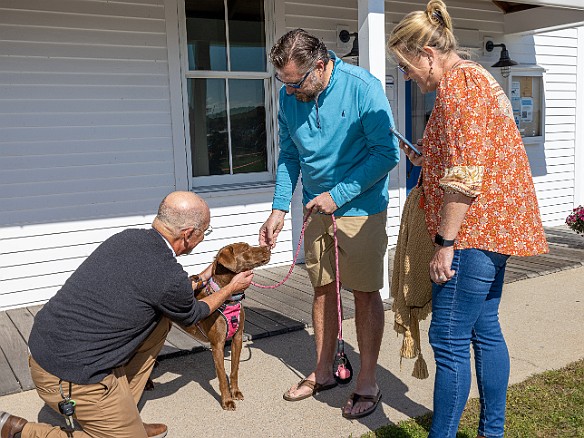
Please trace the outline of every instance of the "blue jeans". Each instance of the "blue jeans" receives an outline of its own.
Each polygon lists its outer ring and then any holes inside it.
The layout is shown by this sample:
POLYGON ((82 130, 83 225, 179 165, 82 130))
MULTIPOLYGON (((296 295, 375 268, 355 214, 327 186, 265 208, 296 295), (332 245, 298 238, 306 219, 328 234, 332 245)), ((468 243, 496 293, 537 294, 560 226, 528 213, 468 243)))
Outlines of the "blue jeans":
POLYGON ((451 268, 457 272, 452 279, 443 285, 433 284, 432 318, 429 333, 430 343, 434 351, 436 366, 434 393, 434 412, 429 438, 455 438, 459 422, 468 398, 471 384, 470 355, 470 343, 474 349, 476 373, 481 407, 478 434, 490 438, 504 437, 506 397, 509 374, 509 353, 499 324, 498 311, 501 298, 507 255, 475 249, 455 250, 451 268))

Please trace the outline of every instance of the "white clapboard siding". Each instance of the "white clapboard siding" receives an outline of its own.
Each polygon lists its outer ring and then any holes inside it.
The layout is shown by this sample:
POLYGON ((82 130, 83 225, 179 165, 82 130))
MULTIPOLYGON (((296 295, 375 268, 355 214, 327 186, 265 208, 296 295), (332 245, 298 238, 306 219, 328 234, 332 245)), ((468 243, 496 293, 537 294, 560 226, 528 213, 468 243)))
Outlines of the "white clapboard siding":
MULTIPOLYGON (((504 33, 504 26, 502 18, 502 13, 491 1, 468 1, 460 0, 456 1, 448 0, 447 2, 448 10, 452 17, 455 30, 460 41, 461 45, 474 47, 476 44, 469 44, 469 41, 465 41, 465 31, 470 30, 479 32, 491 36, 504 33)), ((386 20, 386 30, 390 32, 394 25, 398 23, 405 14, 415 10, 424 10, 428 2, 419 0, 405 2, 397 0, 389 0, 385 2, 386 20)))
POLYGON ((572 28, 538 34, 514 37, 509 40, 508 48, 514 59, 524 64, 537 64, 545 69, 544 81, 545 97, 545 141, 542 152, 537 150, 540 146, 529 145, 525 146, 529 156, 542 218, 544 225, 561 225, 573 207, 574 199, 575 165, 576 99, 577 69, 577 30, 572 28))
POLYGON ((563 106, 547 106, 546 109, 546 116, 552 117, 559 116, 575 116, 576 114, 576 109, 573 105, 572 107, 568 106, 569 107, 563 106))
MULTIPOLYGON (((80 263, 102 242, 113 234, 132 227, 149 228, 161 198, 175 188, 175 151, 171 121, 171 98, 168 57, 167 25, 178 28, 178 23, 166 23, 164 0, 118 0, 114 2, 55 0, 0 0, 0 212, 0 309, 42 303, 52 296, 80 263)), ((257 231, 270 213, 272 187, 246 191, 225 189, 205 196, 211 206, 214 231, 197 249, 198 256, 181 257, 179 261, 195 270, 203 268, 212 260, 217 249, 232 241, 257 242, 257 231)), ((285 263, 292 258, 291 228, 288 219, 272 263, 285 263)))
MULTIPOLYGON (((8 268, 17 267, 24 267, 33 271, 46 262, 56 261, 67 258, 77 258, 81 257, 85 258, 93 252, 102 241, 102 240, 93 243, 73 244, 75 245, 53 247, 38 249, 34 248, 27 251, 19 251, 7 253, 3 252, 0 255, 0 272, 8 268)), ((30 242, 34 243, 36 241, 32 238, 30 242)), ((0 278, 5 278, 1 273, 0 278)), ((43 241, 48 243, 48 240, 43 241)))
POLYGON ((551 158, 560 157, 570 157, 573 161, 574 153, 573 142, 569 141, 571 142, 563 142, 562 147, 560 148, 550 150, 546 151, 546 156, 551 158), (566 145, 568 145, 571 147, 566 147, 566 145))
POLYGON ((538 201, 540 204, 544 201, 552 200, 557 201, 561 199, 567 200, 571 196, 573 196, 573 187, 561 187, 548 190, 542 190, 538 192, 538 201))
POLYGON ((78 221, 152 213, 163 196, 175 187, 165 13, 163 1, 113 2, 54 0, 50 2, 39 0, 0 0, 0 29, 0 151, 0 227, 78 221))
MULTIPOLYGON (((0 309, 43 302, 55 292, 71 274, 100 243, 112 235, 127 228, 148 228, 153 220, 153 215, 126 218, 117 218, 68 223, 39 224, 21 227, 8 227, 0 229, 0 280, 0 309)), ((195 254, 178 258, 189 273, 198 273, 211 263, 217 251, 227 243, 242 241, 257 246, 259 227, 268 217, 271 206, 272 186, 254 190, 240 190, 230 194, 226 190, 202 194, 207 200, 212 212, 213 233, 198 246, 195 254)), ((273 253, 270 265, 287 264, 291 261, 296 242, 292 242, 290 218, 287 218, 276 249, 273 253)))
POLYGON ((104 240, 116 233, 130 227, 148 227, 153 217, 135 216, 133 217, 93 219, 88 221, 74 222, 55 221, 53 223, 6 227, 0 228, 0 310, 23 305, 39 304, 45 301, 54 294, 80 263, 104 240))
POLYGON ((557 224, 557 226, 565 224, 565 220, 567 216, 563 211, 557 210, 555 212, 551 213, 543 213, 541 214, 542 220, 544 223, 553 223, 557 224))
MULTIPOLYGON (((86 257, 73 257, 71 258, 63 258, 53 261, 47 261, 37 264, 29 264, 17 266, 5 267, 0 269, 0 278, 2 278, 2 294, 9 294, 24 290, 37 288, 39 284, 45 283, 54 285, 67 278, 84 261, 86 257)), ((213 259, 218 250, 224 246, 224 242, 220 240, 209 241, 204 245, 200 245, 193 255, 178 258, 184 268, 193 273, 197 273, 204 269, 213 259)), ((279 252, 288 250, 286 242, 290 242, 291 232, 286 230, 280 236, 278 247, 274 255, 276 259, 271 263, 282 262, 281 257, 275 255, 279 252)), ((246 242, 250 244, 257 244, 257 228, 247 236, 240 236, 238 241, 246 242)))
MULTIPOLYGON (((54 295, 60 288, 60 282, 59 286, 44 286, 38 289, 22 290, 21 291, 9 294, 4 294, 0 296, 0 310, 6 310, 18 307, 39 305, 44 303, 54 295)), ((46 285, 46 282, 42 283, 46 285)))

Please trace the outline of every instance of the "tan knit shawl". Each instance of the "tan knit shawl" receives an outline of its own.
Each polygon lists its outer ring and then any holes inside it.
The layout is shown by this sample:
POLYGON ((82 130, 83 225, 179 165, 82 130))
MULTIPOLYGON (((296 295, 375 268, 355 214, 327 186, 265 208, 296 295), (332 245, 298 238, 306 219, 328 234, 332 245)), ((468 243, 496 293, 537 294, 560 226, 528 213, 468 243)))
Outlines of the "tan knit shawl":
POLYGON ((391 285, 391 294, 393 298, 392 310, 395 314, 394 329, 398 334, 405 334, 400 354, 401 358, 417 358, 412 375, 423 380, 428 377, 427 366, 421 353, 420 340, 419 321, 424 320, 431 311, 432 286, 429 274, 429 263, 434 253, 434 246, 427 229, 423 206, 423 192, 421 187, 414 187, 406 199, 402 216, 394 261, 391 285))

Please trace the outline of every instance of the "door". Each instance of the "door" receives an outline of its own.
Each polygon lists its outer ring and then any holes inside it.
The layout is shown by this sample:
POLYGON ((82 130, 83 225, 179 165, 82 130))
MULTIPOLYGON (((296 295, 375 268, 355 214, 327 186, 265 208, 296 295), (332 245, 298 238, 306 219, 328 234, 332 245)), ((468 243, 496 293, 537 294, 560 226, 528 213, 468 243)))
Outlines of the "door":
MULTIPOLYGON (((406 137, 414 143, 423 137, 424 130, 432 111, 436 95, 435 91, 423 95, 417 86, 414 81, 408 80, 405 85, 405 98, 406 103, 405 108, 405 121, 406 119, 405 133, 406 137)), ((408 193, 417 183, 420 175, 421 167, 415 166, 406 157, 406 188, 408 193)))

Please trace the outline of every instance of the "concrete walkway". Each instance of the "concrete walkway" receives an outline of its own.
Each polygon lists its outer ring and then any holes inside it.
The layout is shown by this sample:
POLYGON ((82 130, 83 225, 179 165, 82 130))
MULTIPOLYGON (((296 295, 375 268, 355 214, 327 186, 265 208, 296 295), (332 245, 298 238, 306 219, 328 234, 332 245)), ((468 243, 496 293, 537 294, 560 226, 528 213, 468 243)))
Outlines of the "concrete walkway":
MULTIPOLYGON (((245 343, 240 372, 241 388, 247 398, 237 404, 236 412, 223 411, 218 401, 218 387, 210 351, 164 360, 155 371, 155 390, 146 393, 142 405, 142 416, 145 422, 163 422, 169 425, 169 438, 220 437, 355 437, 384 425, 426 413, 432 408, 433 358, 427 339, 428 320, 423 323, 423 352, 429 365, 430 378, 421 381, 411 377, 413 360, 405 360, 400 371, 398 352, 401 341, 392 329, 393 313, 387 310, 384 338, 378 369, 379 385, 383 394, 382 405, 374 414, 361 420, 347 421, 340 416, 340 409, 352 389, 352 385, 327 391, 314 398, 292 403, 282 400, 282 392, 310 371, 314 360, 312 331, 304 330, 245 343), (231 421, 229 428, 223 425, 231 421)), ((511 356, 511 383, 520 382, 535 373, 550 369, 557 369, 584 356, 584 267, 506 284, 500 313, 511 356)), ((0 408, 31 420, 62 424, 62 418, 43 405, 34 390, 0 397, 0 408)), ((353 320, 346 320, 343 325, 347 352, 356 372, 359 366, 353 320)), ((477 393, 474 386, 471 396, 476 397, 477 393)), ((225 366, 231 366, 227 357, 225 366)))

